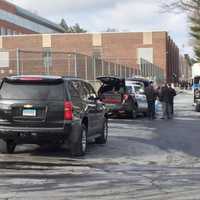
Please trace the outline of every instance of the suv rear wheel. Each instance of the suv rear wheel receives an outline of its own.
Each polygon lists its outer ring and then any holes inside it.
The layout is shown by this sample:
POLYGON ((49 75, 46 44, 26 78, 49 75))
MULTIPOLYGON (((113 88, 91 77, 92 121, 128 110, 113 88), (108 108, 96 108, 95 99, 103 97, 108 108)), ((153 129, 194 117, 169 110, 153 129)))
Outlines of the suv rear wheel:
POLYGON ((71 144, 70 151, 71 149, 71 154, 74 156, 84 156, 87 150, 87 129, 84 124, 83 126, 82 124, 82 127, 80 135, 78 138, 78 141, 75 143, 71 144))
POLYGON ((6 149, 8 154, 13 154, 16 147, 16 143, 13 141, 12 140, 8 140, 7 142, 6 140, 6 149))
POLYGON ((195 110, 198 112, 200 112, 200 104, 198 104, 195 106, 195 110))
POLYGON ((108 136, 108 119, 105 119, 104 122, 103 127, 101 132, 101 136, 95 139, 95 142, 98 144, 106 144, 108 136))

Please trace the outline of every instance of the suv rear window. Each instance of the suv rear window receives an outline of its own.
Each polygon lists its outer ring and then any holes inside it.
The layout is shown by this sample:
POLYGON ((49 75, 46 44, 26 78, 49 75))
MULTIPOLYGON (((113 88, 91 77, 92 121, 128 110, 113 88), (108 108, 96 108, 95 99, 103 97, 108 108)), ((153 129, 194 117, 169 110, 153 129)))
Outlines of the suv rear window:
POLYGON ((48 85, 47 83, 34 84, 32 83, 28 84, 22 83, 10 83, 4 82, 1 88, 0 93, 0 97, 3 99, 10 99, 25 100, 29 99, 30 100, 63 100, 64 96, 64 88, 63 83, 56 84, 52 84, 48 85))

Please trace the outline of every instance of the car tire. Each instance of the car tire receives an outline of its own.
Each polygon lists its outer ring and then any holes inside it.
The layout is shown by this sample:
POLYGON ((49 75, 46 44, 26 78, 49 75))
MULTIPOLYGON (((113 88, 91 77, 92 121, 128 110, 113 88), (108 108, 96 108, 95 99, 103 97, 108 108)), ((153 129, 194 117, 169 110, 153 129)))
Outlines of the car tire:
POLYGON ((10 140, 6 141, 6 149, 8 154, 13 154, 15 150, 16 146, 16 143, 14 141, 10 140))
POLYGON ((196 112, 200 112, 200 104, 196 104, 195 108, 196 112))
POLYGON ((132 119, 136 119, 137 118, 138 110, 136 105, 129 114, 130 118, 132 119))
POLYGON ((95 143, 98 144, 106 144, 107 143, 108 135, 108 119, 107 118, 104 120, 103 127, 101 132, 101 136, 95 139, 95 143))
POLYGON ((72 156, 84 156, 87 150, 87 129, 85 125, 82 125, 81 132, 78 138, 78 141, 74 143, 71 144, 70 149, 72 156))

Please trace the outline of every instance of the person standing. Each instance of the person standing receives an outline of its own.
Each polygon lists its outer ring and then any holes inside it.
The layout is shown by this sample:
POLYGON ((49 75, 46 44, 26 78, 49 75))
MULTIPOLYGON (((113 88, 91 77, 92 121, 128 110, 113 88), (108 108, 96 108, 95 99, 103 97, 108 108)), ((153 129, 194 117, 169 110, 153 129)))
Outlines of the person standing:
POLYGON ((168 84, 169 90, 170 91, 169 102, 171 109, 171 113, 173 117, 174 114, 174 97, 176 96, 176 92, 175 89, 173 89, 171 84, 168 84))
POLYGON ((163 86, 165 87, 162 87, 161 92, 161 96, 163 103, 163 119, 167 119, 165 118, 171 119, 172 115, 171 109, 170 98, 170 91, 168 86, 167 83, 163 86))
POLYGON ((155 120, 155 101, 157 96, 153 86, 153 82, 150 82, 149 86, 146 88, 145 89, 145 94, 147 98, 148 108, 148 113, 149 119, 153 120, 154 118, 155 120))

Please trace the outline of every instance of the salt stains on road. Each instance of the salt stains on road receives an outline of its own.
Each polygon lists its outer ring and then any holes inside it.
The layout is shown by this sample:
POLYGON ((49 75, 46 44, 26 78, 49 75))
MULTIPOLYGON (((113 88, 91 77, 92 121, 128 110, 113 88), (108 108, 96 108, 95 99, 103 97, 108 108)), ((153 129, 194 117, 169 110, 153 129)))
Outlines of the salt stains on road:
POLYGON ((199 131, 199 114, 192 111, 191 101, 192 97, 188 95, 181 95, 176 98, 177 106, 175 119, 167 121, 163 120, 150 121, 146 119, 129 120, 127 119, 114 119, 110 120, 109 139, 107 145, 99 145, 93 144, 89 145, 88 152, 84 158, 76 159, 68 157, 66 152, 61 150, 56 153, 40 150, 32 146, 23 146, 18 149, 17 154, 11 155, 0 155, 0 199, 19 200, 42 200, 46 199, 51 200, 63 200, 70 199, 92 200, 96 199, 101 200, 125 199, 148 200, 169 200, 189 200, 200 199, 200 159, 198 155, 197 149, 193 149, 193 145, 198 145, 197 129, 199 131), (189 133, 192 129, 193 134, 189 133))

